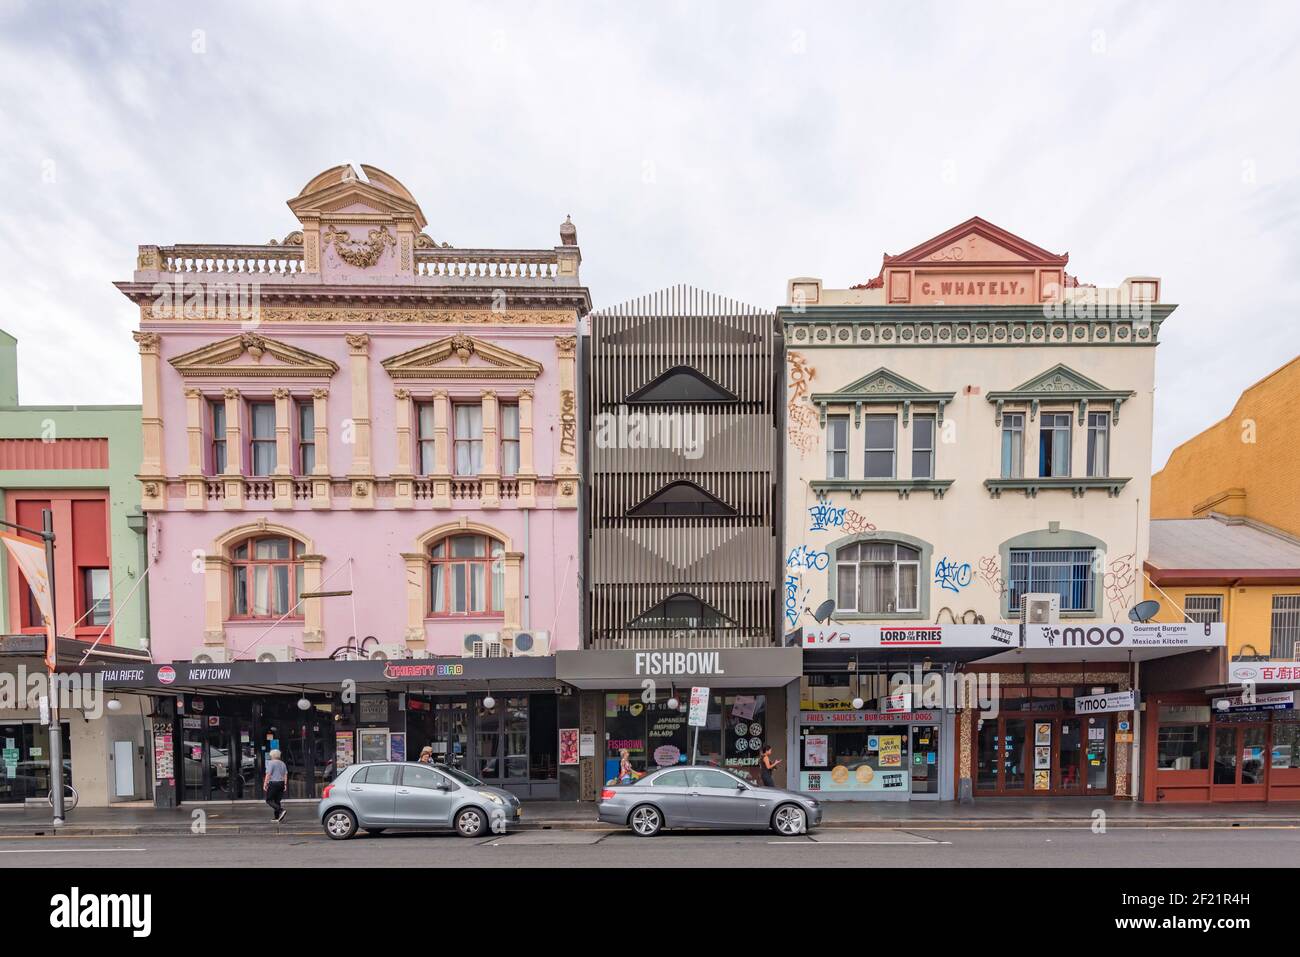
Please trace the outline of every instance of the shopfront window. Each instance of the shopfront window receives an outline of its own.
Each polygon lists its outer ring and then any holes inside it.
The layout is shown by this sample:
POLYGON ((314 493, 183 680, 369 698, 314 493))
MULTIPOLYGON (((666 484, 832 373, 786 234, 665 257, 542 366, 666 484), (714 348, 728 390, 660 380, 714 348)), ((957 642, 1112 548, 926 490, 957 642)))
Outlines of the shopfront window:
POLYGON ((668 695, 662 692, 654 702, 642 703, 638 692, 606 694, 606 748, 604 781, 617 780, 623 750, 636 774, 641 775, 657 768, 689 763, 693 750, 698 747, 696 764, 710 764, 735 772, 757 784, 760 749, 768 742, 766 695, 740 693, 711 696, 705 727, 700 728, 697 746, 695 729, 687 727, 686 694, 684 690, 677 694, 681 707, 676 710, 667 708, 668 695))
POLYGON ((802 742, 800 789, 814 793, 845 791, 909 793, 910 789, 910 761, 911 729, 906 724, 894 725, 873 724, 853 727, 812 727, 804 730, 802 742))
POLYGON ((1206 706, 1161 705, 1159 711, 1159 726, 1157 730, 1157 770, 1204 770, 1209 768, 1210 738, 1210 709, 1206 706))
MULTIPOLYGON (((0 804, 20 804, 29 799, 46 799, 52 789, 49 746, 50 735, 47 727, 34 723, 14 723, 0 724, 0 804)), ((70 726, 64 722, 62 726, 62 748, 65 782, 72 783, 70 726)))
POLYGON ((1273 741, 1271 751, 1271 767, 1275 770, 1300 768, 1300 721, 1278 719, 1273 726, 1273 741))

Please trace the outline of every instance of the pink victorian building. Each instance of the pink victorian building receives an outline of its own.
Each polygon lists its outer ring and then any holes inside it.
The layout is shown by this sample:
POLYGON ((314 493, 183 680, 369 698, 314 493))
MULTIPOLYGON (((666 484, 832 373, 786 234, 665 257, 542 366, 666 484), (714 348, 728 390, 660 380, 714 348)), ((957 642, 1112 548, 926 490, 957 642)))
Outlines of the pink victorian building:
POLYGON ((141 246, 134 277, 117 285, 140 308, 143 450, 139 473, 149 528, 153 665, 139 681, 174 709, 171 743, 155 741, 156 782, 179 800, 259 796, 261 778, 220 755, 239 752, 254 771, 277 741, 291 766, 291 795, 310 796, 341 766, 359 759, 400 757, 428 744, 440 758, 527 795, 558 795, 555 650, 579 648, 579 496, 575 402, 575 333, 589 305, 574 228, 566 219, 555 247, 523 249, 459 249, 431 238, 416 198, 391 175, 365 165, 325 170, 287 203, 298 223, 282 242, 243 246, 141 246))

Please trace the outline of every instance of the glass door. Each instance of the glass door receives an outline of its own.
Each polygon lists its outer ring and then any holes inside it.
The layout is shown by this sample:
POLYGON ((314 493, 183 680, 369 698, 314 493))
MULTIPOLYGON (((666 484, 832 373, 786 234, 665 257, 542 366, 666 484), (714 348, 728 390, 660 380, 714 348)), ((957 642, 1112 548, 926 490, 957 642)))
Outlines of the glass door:
POLYGON ((1265 800, 1267 793, 1269 726, 1265 724, 1236 724, 1218 723, 1214 731, 1214 759, 1212 799, 1246 801, 1265 800))
POLYGON ((434 760, 459 769, 466 769, 468 762, 469 728, 469 715, 468 702, 464 700, 438 700, 435 705, 435 736, 432 745, 434 749, 434 760))
POLYGON ((1004 792, 1025 792, 1027 785, 1027 780, 1025 764, 1026 744, 1026 719, 1000 719, 1003 728, 1000 790, 1004 792))
POLYGON ((926 795, 938 796, 940 781, 939 735, 940 729, 939 725, 912 725, 911 730, 910 752, 911 768, 911 791, 913 796, 926 795))
POLYGON ((1064 718, 1060 721, 1057 752, 1058 754, 1055 787, 1057 791, 1067 794, 1082 794, 1084 779, 1083 748, 1083 732, 1080 718, 1064 718))
POLYGON ((1087 740, 1085 741, 1086 769, 1086 787, 1088 793, 1108 793, 1112 790, 1111 777, 1110 754, 1111 750, 1110 715, 1087 717, 1086 726, 1087 740))

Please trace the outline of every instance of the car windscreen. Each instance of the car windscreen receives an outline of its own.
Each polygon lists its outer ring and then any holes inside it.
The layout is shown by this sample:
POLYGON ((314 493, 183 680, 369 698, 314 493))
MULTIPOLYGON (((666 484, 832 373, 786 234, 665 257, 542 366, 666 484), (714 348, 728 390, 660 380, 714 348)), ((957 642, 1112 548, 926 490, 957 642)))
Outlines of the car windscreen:
POLYGON ((440 771, 446 774, 462 784, 474 787, 480 787, 484 786, 483 782, 478 779, 459 769, 444 765, 439 764, 434 766, 440 771))

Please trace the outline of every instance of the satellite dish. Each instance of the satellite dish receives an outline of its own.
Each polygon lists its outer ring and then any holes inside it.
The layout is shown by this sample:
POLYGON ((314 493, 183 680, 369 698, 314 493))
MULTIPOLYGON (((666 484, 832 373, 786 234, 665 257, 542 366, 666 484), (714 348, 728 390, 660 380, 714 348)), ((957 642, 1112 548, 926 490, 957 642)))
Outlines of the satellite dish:
POLYGON ((827 599, 821 603, 813 613, 814 619, 820 624, 828 620, 835 608, 835 602, 831 599, 827 599))
POLYGON ((1132 622, 1144 623, 1149 621, 1159 613, 1161 607, 1159 601, 1155 600, 1147 600, 1140 602, 1130 609, 1128 616, 1132 622))

